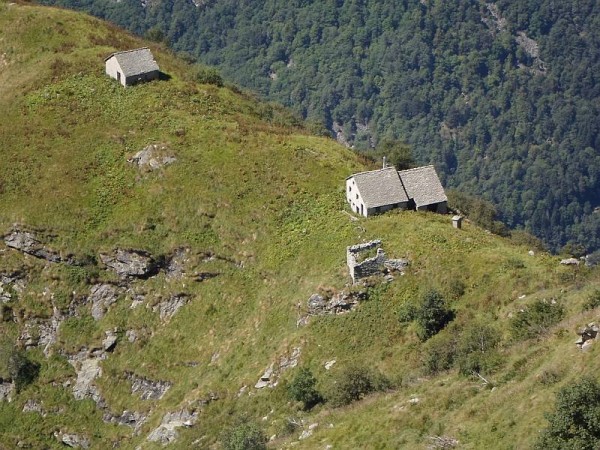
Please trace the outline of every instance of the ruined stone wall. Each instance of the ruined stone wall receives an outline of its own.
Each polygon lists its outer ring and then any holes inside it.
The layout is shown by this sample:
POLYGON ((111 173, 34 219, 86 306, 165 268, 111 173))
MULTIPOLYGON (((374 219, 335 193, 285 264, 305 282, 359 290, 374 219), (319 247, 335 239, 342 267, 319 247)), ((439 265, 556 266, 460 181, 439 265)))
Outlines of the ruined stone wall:
POLYGON ((350 275, 352 278, 353 283, 361 279, 381 273, 385 259, 385 255, 381 247, 381 240, 375 240, 365 243, 347 247, 347 262, 350 275), (359 262, 359 254, 377 248, 377 255, 371 258, 368 258, 363 261, 359 262))

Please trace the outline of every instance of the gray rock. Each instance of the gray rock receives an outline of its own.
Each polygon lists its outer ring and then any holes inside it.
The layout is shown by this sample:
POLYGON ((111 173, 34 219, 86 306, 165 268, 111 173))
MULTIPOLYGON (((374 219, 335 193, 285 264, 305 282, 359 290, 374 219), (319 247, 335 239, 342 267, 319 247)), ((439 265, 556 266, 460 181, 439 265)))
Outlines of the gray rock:
POLYGON ((309 425, 307 429, 303 431, 299 437, 299 440, 303 440, 311 436, 316 428, 318 427, 318 423, 314 423, 310 425, 309 425))
POLYGON ((152 171, 173 163, 177 160, 170 152, 168 148, 165 144, 150 144, 130 158, 128 161, 141 169, 152 171))
POLYGON ((309 298, 307 303, 308 305, 309 312, 314 313, 312 314, 318 313, 324 310, 327 304, 326 300, 320 295, 316 293, 309 298))
POLYGON ((132 277, 141 278, 147 278, 157 273, 159 268, 151 255, 147 252, 140 250, 135 250, 117 249, 112 255, 102 254, 100 256, 101 261, 108 267, 117 273, 122 278, 132 277))
POLYGON ((132 343, 136 342, 138 335, 136 331, 136 330, 131 329, 133 330, 127 330, 126 332, 126 336, 129 342, 132 343))
POLYGON ((99 284, 92 286, 89 297, 87 301, 92 303, 91 313, 93 318, 96 320, 100 320, 104 316, 110 305, 114 304, 120 294, 119 288, 110 284, 99 284))
POLYGON ((65 434, 60 435, 60 441, 64 444, 70 447, 75 448, 80 448, 87 449, 90 447, 90 443, 88 439, 84 437, 80 436, 76 434, 65 434))
POLYGON ((409 263, 410 263, 408 259, 400 258, 402 259, 386 259, 384 262, 384 267, 388 269, 389 270, 395 271, 404 272, 409 265, 409 263))
POLYGON ((0 401, 6 401, 11 402, 14 393, 15 387, 14 383, 5 381, 4 382, 0 382, 0 401))
POLYGON ((36 257, 42 259, 52 262, 60 262, 61 260, 60 256, 56 252, 46 248, 38 238, 31 232, 14 229, 11 233, 4 237, 4 241, 7 246, 36 257))
POLYGON ((326 370, 330 370, 337 361, 335 359, 333 360, 327 361, 324 366, 326 370))
POLYGON ((93 385, 93 381, 102 375, 102 370, 100 364, 101 358, 89 358, 82 361, 78 361, 75 359, 70 359, 69 361, 74 367, 77 373, 77 379, 73 389, 74 396, 78 401, 86 398, 91 398, 97 402, 100 402, 100 395, 98 389, 93 385))
POLYGON ((142 400, 160 400, 172 385, 172 383, 165 381, 156 381, 150 380, 144 377, 140 377, 130 372, 126 374, 127 379, 132 382, 131 390, 132 394, 138 394, 142 400))
POLYGON ((268 367, 255 385, 255 388, 260 389, 270 386, 272 386, 272 380, 274 369, 273 371, 273 366, 272 364, 269 368, 268 367))
POLYGON ((574 258, 567 258, 569 259, 564 259, 560 261, 560 264, 565 265, 579 265, 580 261, 578 259, 574 258))
POLYGON ((113 423, 128 426, 134 429, 134 433, 138 434, 140 430, 142 425, 147 421, 148 417, 142 413, 133 411, 125 410, 121 415, 117 416, 114 415, 109 412, 105 412, 103 416, 104 422, 109 423, 113 423))
POLYGON ((172 255, 164 269, 165 270, 165 274, 168 279, 179 279, 184 277, 186 273, 185 269, 185 265, 188 261, 187 255, 190 249, 182 248, 178 248, 172 255))
POLYGON ((35 400, 31 399, 27 400, 23 407, 22 412, 27 413, 33 412, 38 413, 44 416, 46 415, 44 411, 43 410, 42 405, 35 400))
POLYGON ((103 348, 107 351, 112 351, 114 348, 117 342, 118 338, 117 329, 113 329, 115 330, 109 330, 105 332, 106 337, 103 341, 103 348))
POLYGON ((198 416, 197 411, 181 410, 177 412, 167 413, 163 418, 160 426, 151 432, 147 438, 148 441, 154 442, 158 442, 164 445, 170 444, 176 440, 178 436, 177 428, 184 427, 191 427, 196 423, 198 416))
POLYGON ((188 296, 182 293, 181 294, 177 294, 153 307, 153 312, 159 312, 160 320, 167 320, 171 318, 178 310, 180 308, 186 304, 188 300, 188 296))

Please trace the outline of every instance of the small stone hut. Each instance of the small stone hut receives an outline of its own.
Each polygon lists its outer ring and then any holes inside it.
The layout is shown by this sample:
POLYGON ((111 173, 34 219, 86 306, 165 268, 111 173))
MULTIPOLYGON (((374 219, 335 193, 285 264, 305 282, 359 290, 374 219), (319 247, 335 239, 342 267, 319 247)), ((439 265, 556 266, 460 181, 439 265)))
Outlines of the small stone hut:
POLYGON ((137 49, 118 52, 112 54, 105 59, 106 74, 115 79, 124 86, 129 86, 136 83, 158 79, 160 75, 159 67, 152 54, 149 48, 146 47, 137 49))

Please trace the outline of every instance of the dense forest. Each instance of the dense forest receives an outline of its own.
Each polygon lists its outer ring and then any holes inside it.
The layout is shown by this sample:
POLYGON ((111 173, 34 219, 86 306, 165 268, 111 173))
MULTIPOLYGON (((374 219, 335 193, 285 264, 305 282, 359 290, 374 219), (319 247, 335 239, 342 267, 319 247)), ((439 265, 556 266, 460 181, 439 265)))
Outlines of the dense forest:
POLYGON ((174 49, 210 65, 217 66, 225 78, 253 90, 267 98, 289 106, 317 127, 321 125, 362 152, 387 139, 409 143, 418 163, 433 162, 441 172, 445 185, 483 197, 496 205, 503 221, 512 227, 523 228, 535 234, 555 250, 570 242, 590 251, 600 248, 600 81, 600 4, 594 0, 510 2, 418 0, 245 0, 47 0, 43 3, 78 8, 109 20, 136 33, 167 42, 174 49))

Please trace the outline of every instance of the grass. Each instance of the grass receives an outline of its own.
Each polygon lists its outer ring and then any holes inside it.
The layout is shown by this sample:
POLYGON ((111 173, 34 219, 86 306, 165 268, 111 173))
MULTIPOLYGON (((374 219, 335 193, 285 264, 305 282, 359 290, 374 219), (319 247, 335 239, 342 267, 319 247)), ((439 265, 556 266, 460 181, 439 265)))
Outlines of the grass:
POLYGON ((157 257, 170 255, 176 248, 189 247, 190 272, 217 272, 219 276, 200 282, 167 279, 162 273, 152 279, 134 281, 100 321, 92 321, 87 304, 61 325, 53 355, 48 359, 37 349, 28 352, 41 366, 40 377, 11 403, 0 403, 0 446, 13 447, 21 439, 36 447, 59 447, 54 431, 84 433, 100 449, 120 440, 123 448, 160 448, 144 440, 167 412, 187 408, 214 393, 220 398, 204 407, 197 425, 181 431, 177 447, 217 448, 220 432, 244 415, 261 424, 268 436, 277 435, 270 448, 286 448, 296 441, 301 430, 285 430, 289 416, 319 424, 312 437, 294 444, 296 448, 334 447, 345 448, 425 448, 431 435, 451 435, 465 448, 527 448, 544 425, 543 412, 551 409, 554 393, 581 374, 597 372, 596 348, 581 354, 572 343, 577 326, 597 319, 598 310, 583 308, 600 284, 598 271, 559 266, 557 259, 540 251, 529 257, 528 249, 466 223, 461 230, 453 229, 447 216, 413 212, 396 212, 373 218, 351 220, 343 200, 343 179, 364 167, 353 154, 327 139, 310 136, 295 118, 275 106, 258 103, 252 96, 193 81, 193 69, 160 47, 150 45, 161 67, 172 79, 124 89, 103 75, 103 58, 114 50, 149 45, 102 22, 63 10, 0 2, 0 37, 8 64, 0 68, 0 105, 3 160, 0 167, 0 230, 7 232, 18 222, 45 236, 49 247, 89 262, 85 267, 51 265, 0 247, 2 273, 19 269, 26 273, 26 289, 10 302, 18 323, 0 322, 0 332, 16 337, 28 317, 51 317, 53 308, 88 295, 91 281, 118 281, 92 260, 118 247, 145 249, 157 257), (423 373, 423 346, 416 337, 414 324, 400 322, 400 312, 432 287, 440 291, 457 312, 457 323, 492 319, 500 331, 502 364, 488 377, 497 389, 482 386, 480 379, 461 376, 454 369, 429 378, 423 373), (392 381, 392 388, 340 409, 323 404, 308 413, 289 402, 285 388, 297 369, 284 371, 276 389, 255 390, 253 386, 266 367, 300 346, 299 366, 310 367, 324 392, 345 368, 358 363, 375 368, 392 381), (373 289, 369 299, 348 315, 313 317, 308 326, 297 328, 298 303, 302 312, 310 295, 322 289, 341 290, 349 281, 345 265, 345 246, 380 237, 388 257, 407 257, 411 262, 407 274, 373 289), (140 435, 132 435, 129 428, 105 423, 91 400, 75 401, 66 382, 74 383, 75 372, 61 353, 100 347, 105 331, 116 328, 121 337, 114 352, 102 364, 103 375, 96 382, 111 411, 117 414, 126 409, 150 413, 140 435), (516 342, 510 335, 510 317, 529 301, 560 296, 566 309, 565 318, 542 337, 516 342), (166 143, 178 161, 155 172, 139 172, 126 160, 149 143, 166 143), (130 392, 128 373, 174 383, 161 401, 145 401, 130 392), (163 322, 151 308, 177 292, 187 294, 190 301, 169 320, 163 322), (27 399, 36 398, 51 414, 21 413, 27 399), (139 336, 133 344, 124 337, 126 330, 136 330, 139 336), (144 304, 130 308, 135 294, 144 295, 144 304), (334 358, 337 362, 329 372, 323 365, 334 358), (219 256, 205 262, 207 253, 219 256))

